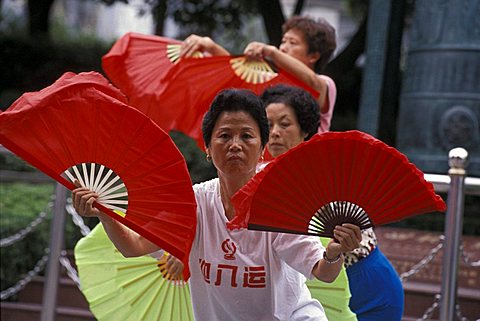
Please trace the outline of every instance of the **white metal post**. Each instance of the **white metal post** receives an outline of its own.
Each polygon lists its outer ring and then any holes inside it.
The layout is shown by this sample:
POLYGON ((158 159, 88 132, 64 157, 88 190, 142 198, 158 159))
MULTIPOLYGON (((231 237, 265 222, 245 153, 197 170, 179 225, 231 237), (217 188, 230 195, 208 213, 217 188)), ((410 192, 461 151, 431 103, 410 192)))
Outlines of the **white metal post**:
POLYGON ((468 152, 462 148, 456 148, 449 151, 449 166, 450 164, 449 174, 451 179, 447 202, 447 211, 445 223, 445 233, 443 262, 441 295, 440 306, 440 321, 455 321, 455 311, 457 291, 457 278, 458 272, 459 250, 461 240, 463 219, 465 191, 465 179, 466 173, 465 169, 468 161, 468 152))

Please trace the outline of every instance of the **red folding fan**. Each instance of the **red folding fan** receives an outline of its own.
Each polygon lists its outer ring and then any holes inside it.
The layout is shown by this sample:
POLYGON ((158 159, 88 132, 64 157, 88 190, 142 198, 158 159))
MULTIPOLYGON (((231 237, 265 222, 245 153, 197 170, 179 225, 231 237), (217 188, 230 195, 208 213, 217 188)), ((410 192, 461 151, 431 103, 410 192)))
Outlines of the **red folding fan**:
POLYGON ((247 60, 244 56, 235 57, 227 56, 218 56, 199 59, 185 58, 172 69, 171 77, 159 98, 159 108, 149 114, 154 120, 160 117, 164 109, 179 108, 177 120, 174 128, 195 139, 200 147, 203 148, 203 143, 201 131, 201 125, 203 117, 217 93, 223 89, 230 88, 240 88, 249 89, 259 94, 267 87, 281 83, 301 87, 311 92, 316 98, 319 94, 304 83, 282 70, 275 72, 267 62, 247 60))
POLYGON ((47 97, 52 95, 59 91, 66 90, 70 87, 79 86, 81 83, 86 84, 118 100, 126 103, 127 101, 126 96, 104 78, 100 76, 97 72, 84 72, 78 75, 72 72, 66 72, 53 84, 38 92, 29 92, 25 93, 14 102, 8 109, 9 113, 15 110, 20 110, 24 108, 28 109, 29 108, 47 97))
MULTIPOLYGON (((180 41, 173 39, 151 35, 145 35, 137 33, 127 33, 116 42, 108 53, 102 57, 102 66, 109 79, 128 96, 130 105, 140 110, 147 115, 150 115, 152 110, 158 109, 161 102, 158 98, 168 78, 168 74, 171 68, 178 62, 181 43, 180 41)), ((161 116, 154 119, 159 126, 166 131, 170 131, 173 120, 176 118, 176 108, 162 108, 161 112, 161 116)), ((202 53, 197 53, 194 57, 201 57, 202 53)))
POLYGON ((418 169, 400 152, 369 135, 358 131, 319 133, 318 134, 273 160, 232 197, 232 201, 236 210, 236 217, 227 225, 230 229, 243 228, 332 237, 334 226, 344 223, 354 223, 362 229, 398 221, 404 218, 428 212, 445 211, 446 203, 434 192, 433 185, 425 180, 422 172, 418 169))
MULTIPOLYGON (((96 207, 182 260, 186 266, 196 226, 196 204, 187 167, 183 157, 168 135, 145 115, 116 98, 123 96, 99 74, 93 73, 76 75, 69 73, 61 78, 53 85, 37 93, 26 94, 13 104, 13 109, 0 114, 0 144, 70 189, 74 189, 73 180, 78 179, 83 186, 100 195, 96 207), (115 89, 117 95, 108 95, 115 89)), ((184 278, 189 278, 187 269, 184 278)))

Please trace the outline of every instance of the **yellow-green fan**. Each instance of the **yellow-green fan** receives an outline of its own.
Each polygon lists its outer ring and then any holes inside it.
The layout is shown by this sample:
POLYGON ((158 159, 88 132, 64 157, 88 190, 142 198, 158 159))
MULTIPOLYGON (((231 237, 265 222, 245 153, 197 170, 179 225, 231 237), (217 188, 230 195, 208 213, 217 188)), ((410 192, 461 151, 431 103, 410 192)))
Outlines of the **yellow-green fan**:
MULTIPOLYGON (((310 290, 312 297, 313 297, 320 301, 326 312, 328 320, 343 321, 357 321, 356 314, 351 311, 349 307, 349 302, 351 295, 349 288, 348 278, 344 266, 339 275, 333 283, 326 283, 316 279, 312 280, 307 280, 306 284, 310 290)), ((321 241, 325 247, 331 239, 320 237, 321 241)))
POLYGON ((117 250, 104 231, 102 224, 98 224, 90 234, 80 240, 75 247, 74 253, 80 280, 81 290, 89 303, 91 311, 99 321, 122 321, 163 320, 167 321, 176 320, 194 321, 188 284, 180 279, 172 279, 163 268, 169 254, 165 254, 158 260, 149 256, 133 258, 126 258, 117 250))

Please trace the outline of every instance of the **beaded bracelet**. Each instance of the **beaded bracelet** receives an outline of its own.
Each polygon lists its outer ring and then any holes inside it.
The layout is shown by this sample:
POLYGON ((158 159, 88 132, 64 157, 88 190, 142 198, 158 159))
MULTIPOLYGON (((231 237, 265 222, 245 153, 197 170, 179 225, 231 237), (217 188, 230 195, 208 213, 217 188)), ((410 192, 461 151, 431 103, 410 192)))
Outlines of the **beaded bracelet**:
POLYGON ((333 259, 329 259, 327 256, 326 251, 324 251, 323 255, 323 259, 326 263, 331 264, 337 263, 341 258, 342 257, 342 253, 341 253, 336 257, 333 259))

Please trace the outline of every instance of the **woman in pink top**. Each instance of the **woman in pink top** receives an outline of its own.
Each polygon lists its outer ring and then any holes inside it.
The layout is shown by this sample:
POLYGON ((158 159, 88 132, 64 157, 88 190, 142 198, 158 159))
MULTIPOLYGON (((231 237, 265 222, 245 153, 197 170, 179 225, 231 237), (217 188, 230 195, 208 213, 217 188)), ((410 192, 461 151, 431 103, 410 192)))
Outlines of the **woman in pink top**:
MULTIPOLYGON (((309 17, 294 16, 282 25, 283 33, 282 42, 278 48, 274 46, 259 42, 251 42, 245 47, 244 54, 248 57, 254 59, 264 58, 270 60, 277 66, 295 76, 314 89, 319 93, 318 101, 321 111, 321 120, 319 128, 319 132, 329 131, 336 95, 336 87, 332 79, 320 73, 327 64, 336 48, 335 29, 324 19, 315 20, 309 17)), ((229 55, 228 51, 216 43, 210 37, 202 37, 195 35, 191 35, 184 40, 180 55, 189 57, 196 51, 203 51, 215 55, 229 55)))

